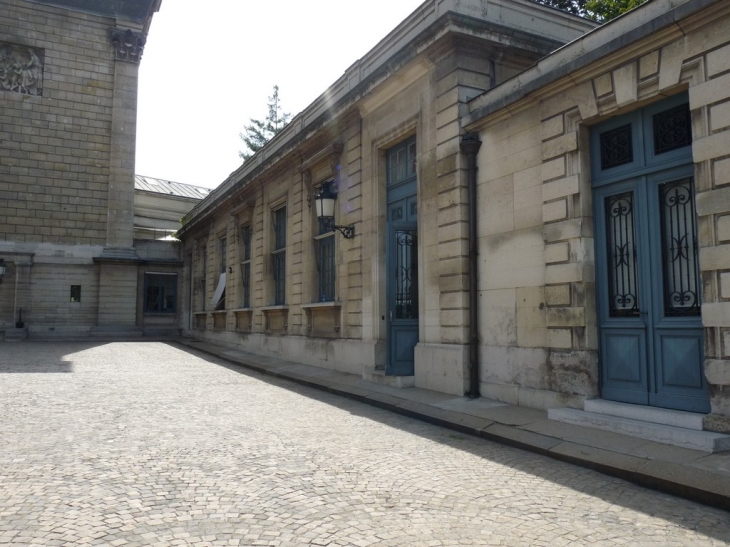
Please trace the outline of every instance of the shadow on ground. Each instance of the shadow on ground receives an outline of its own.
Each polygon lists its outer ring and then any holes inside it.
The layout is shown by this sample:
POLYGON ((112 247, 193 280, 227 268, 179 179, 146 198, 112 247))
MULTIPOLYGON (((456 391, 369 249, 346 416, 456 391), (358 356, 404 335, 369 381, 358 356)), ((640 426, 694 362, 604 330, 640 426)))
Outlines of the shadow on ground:
POLYGON ((420 427, 424 422, 349 398, 345 395, 336 394, 256 371, 183 345, 170 344, 203 360, 241 374, 296 393, 390 427, 395 427, 421 437, 471 454, 543 479, 548 480, 586 495, 597 497, 606 502, 684 526, 674 507, 678 503, 694 504, 700 512, 708 515, 694 530, 721 541, 730 540, 730 514, 716 508, 706 508, 701 504, 645 488, 622 479, 602 474, 596 471, 575 466, 536 454, 531 454, 534 459, 529 458, 530 464, 524 459, 516 459, 510 456, 512 450, 519 450, 527 455, 528 451, 452 431, 429 423, 433 429, 420 427), (635 488, 653 497, 651 501, 645 496, 624 496, 625 488, 607 488, 598 481, 596 488, 587 488, 581 477, 586 473, 598 473, 610 484, 624 483, 627 488, 635 488), (574 468, 577 472, 560 474, 559 478, 540 476, 539 469, 547 465, 564 466, 568 469, 574 468), (410 424, 419 424, 419 427, 409 427, 410 424), (496 446, 504 449, 495 451, 496 446))

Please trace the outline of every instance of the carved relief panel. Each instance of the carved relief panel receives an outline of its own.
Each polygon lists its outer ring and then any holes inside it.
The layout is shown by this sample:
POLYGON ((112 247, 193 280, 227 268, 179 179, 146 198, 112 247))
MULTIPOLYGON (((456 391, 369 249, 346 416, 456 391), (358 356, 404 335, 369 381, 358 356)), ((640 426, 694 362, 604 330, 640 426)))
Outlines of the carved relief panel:
POLYGON ((41 96, 43 85, 43 73, 44 51, 40 49, 0 42, 0 90, 25 94, 41 96))

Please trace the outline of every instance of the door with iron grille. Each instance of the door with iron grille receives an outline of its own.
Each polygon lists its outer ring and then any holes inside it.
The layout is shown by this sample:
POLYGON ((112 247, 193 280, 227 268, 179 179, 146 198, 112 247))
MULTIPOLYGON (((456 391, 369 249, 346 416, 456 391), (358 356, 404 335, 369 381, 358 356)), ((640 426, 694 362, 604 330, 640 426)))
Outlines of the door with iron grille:
POLYGON ((387 151, 388 167, 386 257, 387 318, 388 330, 388 354, 385 373, 389 375, 409 376, 414 374, 414 351, 419 338, 418 248, 417 204, 416 189, 415 137, 387 151))
POLYGON ((699 412, 709 412, 709 398, 703 370, 703 331, 700 314, 701 296, 695 204, 694 169, 691 158, 691 138, 689 112, 685 97, 678 97, 612 120, 596 127, 592 133, 593 172, 599 337, 603 398, 625 402, 699 412))

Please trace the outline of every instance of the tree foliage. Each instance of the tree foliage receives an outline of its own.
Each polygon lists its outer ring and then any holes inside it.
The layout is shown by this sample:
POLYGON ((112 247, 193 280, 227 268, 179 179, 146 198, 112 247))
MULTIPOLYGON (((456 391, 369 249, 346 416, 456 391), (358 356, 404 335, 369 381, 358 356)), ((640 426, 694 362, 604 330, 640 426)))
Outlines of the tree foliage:
POLYGON ((239 151, 239 156, 245 161, 251 157, 256 152, 262 148, 265 144, 285 127, 291 119, 291 114, 283 112, 279 96, 279 88, 274 84, 272 96, 268 97, 268 112, 267 116, 264 120, 260 120, 251 118, 249 125, 244 126, 244 132, 238 134, 246 146, 247 150, 239 151))
POLYGON ((594 20, 600 23, 605 23, 630 10, 643 4, 646 0, 532 0, 539 3, 559 9, 567 12, 594 20))

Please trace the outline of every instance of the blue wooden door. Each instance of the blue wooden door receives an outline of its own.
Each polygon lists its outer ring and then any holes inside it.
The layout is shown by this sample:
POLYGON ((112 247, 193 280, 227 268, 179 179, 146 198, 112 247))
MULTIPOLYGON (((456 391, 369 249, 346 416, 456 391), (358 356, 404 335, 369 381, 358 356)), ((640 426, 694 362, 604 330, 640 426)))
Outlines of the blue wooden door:
POLYGON ((709 398, 703 371, 703 331, 700 313, 701 288, 698 259, 697 226, 694 202, 694 171, 690 151, 691 135, 680 136, 682 127, 689 131, 688 110, 682 100, 675 99, 599 125, 593 133, 593 170, 598 309, 602 396, 607 399, 698 412, 709 412, 709 398), (670 121, 669 150, 663 151, 657 134, 663 130, 661 123, 667 112, 675 116, 670 121))
POLYGON ((386 369, 387 375, 410 376, 414 374, 414 351, 419 339, 418 233, 415 159, 415 137, 387 151, 388 167, 386 251, 386 270, 387 324, 388 350, 386 369))

